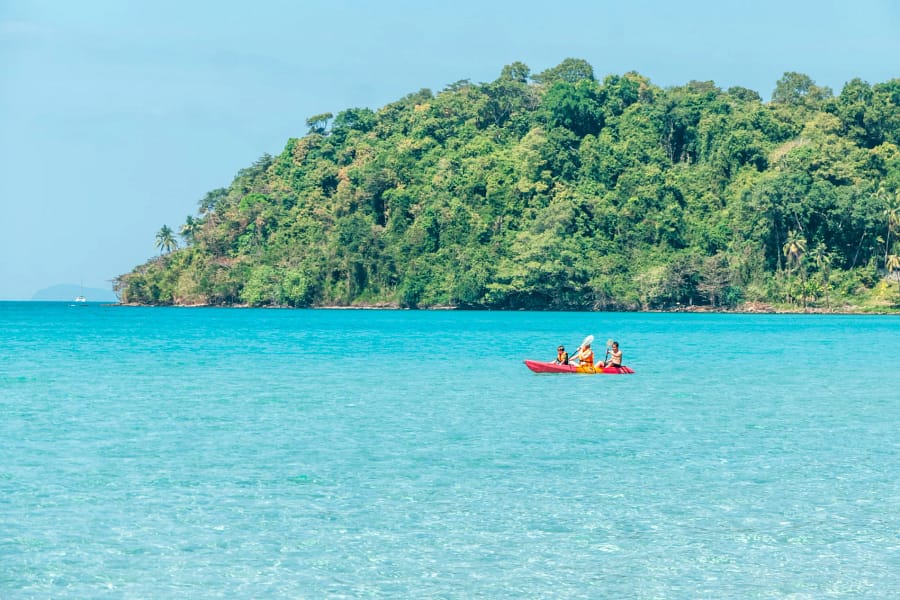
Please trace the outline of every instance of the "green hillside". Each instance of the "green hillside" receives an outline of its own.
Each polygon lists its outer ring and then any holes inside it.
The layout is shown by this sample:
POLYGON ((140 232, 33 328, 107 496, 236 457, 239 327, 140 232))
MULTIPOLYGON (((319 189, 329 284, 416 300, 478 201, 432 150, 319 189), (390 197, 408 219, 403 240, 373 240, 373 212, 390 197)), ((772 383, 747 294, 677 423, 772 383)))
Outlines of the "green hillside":
POLYGON ((757 92, 739 87, 722 90, 709 81, 662 89, 637 72, 597 79, 586 61, 569 59, 537 75, 521 62, 508 65, 493 83, 455 82, 436 94, 424 89, 376 110, 356 108, 310 117, 306 136, 289 139, 281 155, 264 157, 238 173, 229 187, 210 191, 179 229, 164 227, 156 238, 162 254, 118 278, 115 289, 125 303, 313 306, 334 305, 491 308, 643 310, 693 306, 732 307, 755 301, 783 307, 840 307, 847 303, 879 310, 897 308, 900 286, 890 275, 900 267, 900 78, 874 85, 853 79, 836 95, 799 73, 787 73, 776 83, 771 102, 763 103, 757 92))

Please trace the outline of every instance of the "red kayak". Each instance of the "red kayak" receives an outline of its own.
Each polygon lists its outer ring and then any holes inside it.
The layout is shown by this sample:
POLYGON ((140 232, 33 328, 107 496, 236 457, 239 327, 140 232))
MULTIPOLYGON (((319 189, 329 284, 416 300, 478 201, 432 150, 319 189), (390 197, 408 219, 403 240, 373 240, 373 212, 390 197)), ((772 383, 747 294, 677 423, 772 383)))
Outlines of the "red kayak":
POLYGON ((558 364, 553 362, 545 362, 530 360, 525 360, 525 365, 532 371, 538 373, 563 373, 586 374, 634 374, 633 370, 626 366, 615 367, 611 366, 600 369, 588 366, 582 366, 558 364))

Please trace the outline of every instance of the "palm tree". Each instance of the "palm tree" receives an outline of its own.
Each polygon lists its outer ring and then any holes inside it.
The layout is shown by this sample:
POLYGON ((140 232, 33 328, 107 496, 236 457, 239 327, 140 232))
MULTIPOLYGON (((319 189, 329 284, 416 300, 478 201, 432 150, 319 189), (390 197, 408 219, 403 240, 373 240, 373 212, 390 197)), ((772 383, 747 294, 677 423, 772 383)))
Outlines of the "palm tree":
POLYGON ((187 244, 194 243, 196 233, 200 230, 201 224, 201 220, 188 215, 185 222, 180 229, 180 234, 187 244))
MULTIPOLYGON (((789 266, 792 264, 799 269, 802 265, 802 260, 807 248, 807 244, 805 238, 800 234, 793 230, 789 232, 787 240, 783 247, 783 252, 789 266)), ((805 277, 802 268, 800 271, 802 281, 805 285, 805 277)), ((805 309, 805 294, 803 300, 805 309)))
POLYGON ((156 235, 156 247, 160 249, 164 253, 170 252, 178 247, 178 243, 174 236, 174 231, 166 225, 163 226, 156 235))
MULTIPOLYGON (((890 275, 894 275, 895 271, 900 271, 900 255, 892 254, 888 255, 885 266, 888 271, 890 275)), ((898 296, 900 296, 900 274, 895 276, 898 284, 898 296)))
POLYGON ((827 249, 826 245, 819 243, 810 252, 810 256, 816 265, 822 276, 823 287, 826 303, 826 308, 830 311, 829 286, 830 274, 833 256, 827 249))
MULTIPOLYGON (((884 215, 887 221, 887 238, 885 244, 885 264, 891 249, 892 242, 891 237, 896 234, 898 228, 900 228, 900 201, 899 201, 888 206, 884 211, 884 215)), ((898 194, 898 199, 900 199, 900 194, 898 194)))

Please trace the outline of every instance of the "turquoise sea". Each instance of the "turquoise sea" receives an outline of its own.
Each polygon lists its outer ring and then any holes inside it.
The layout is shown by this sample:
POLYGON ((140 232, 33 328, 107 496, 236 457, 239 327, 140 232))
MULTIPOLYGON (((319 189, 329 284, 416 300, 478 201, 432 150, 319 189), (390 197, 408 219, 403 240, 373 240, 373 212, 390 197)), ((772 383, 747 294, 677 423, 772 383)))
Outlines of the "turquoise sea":
POLYGON ((900 598, 900 318, 884 316, 675 314, 130 308, 93 304, 0 302, 0 598, 900 598), (524 367, 523 358, 552 359, 560 342, 572 350, 587 334, 618 340, 635 376, 534 375, 524 367))

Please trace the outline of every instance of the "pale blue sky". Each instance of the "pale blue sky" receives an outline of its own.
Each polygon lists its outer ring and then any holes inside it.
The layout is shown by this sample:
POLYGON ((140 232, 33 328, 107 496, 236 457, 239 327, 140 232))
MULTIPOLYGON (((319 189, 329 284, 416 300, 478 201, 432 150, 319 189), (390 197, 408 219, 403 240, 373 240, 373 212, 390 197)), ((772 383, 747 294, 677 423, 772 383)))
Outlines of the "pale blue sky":
POLYGON ((332 0, 228 1, 0 0, 0 299, 28 299, 39 289, 62 283, 109 288, 109 280, 155 255, 154 235, 164 223, 176 230, 209 189, 228 186, 236 172, 266 153, 279 154, 288 138, 304 135, 308 116, 353 107, 376 108, 426 86, 436 92, 455 80, 493 81, 507 63, 522 61, 536 73, 570 57, 587 59, 599 77, 636 70, 663 87, 710 79, 723 88, 738 85, 754 89, 767 99, 784 71, 799 71, 837 92, 854 76, 874 84, 900 76, 900 2, 889 0, 760 0, 606 1, 456 0, 452 2, 332 0))

